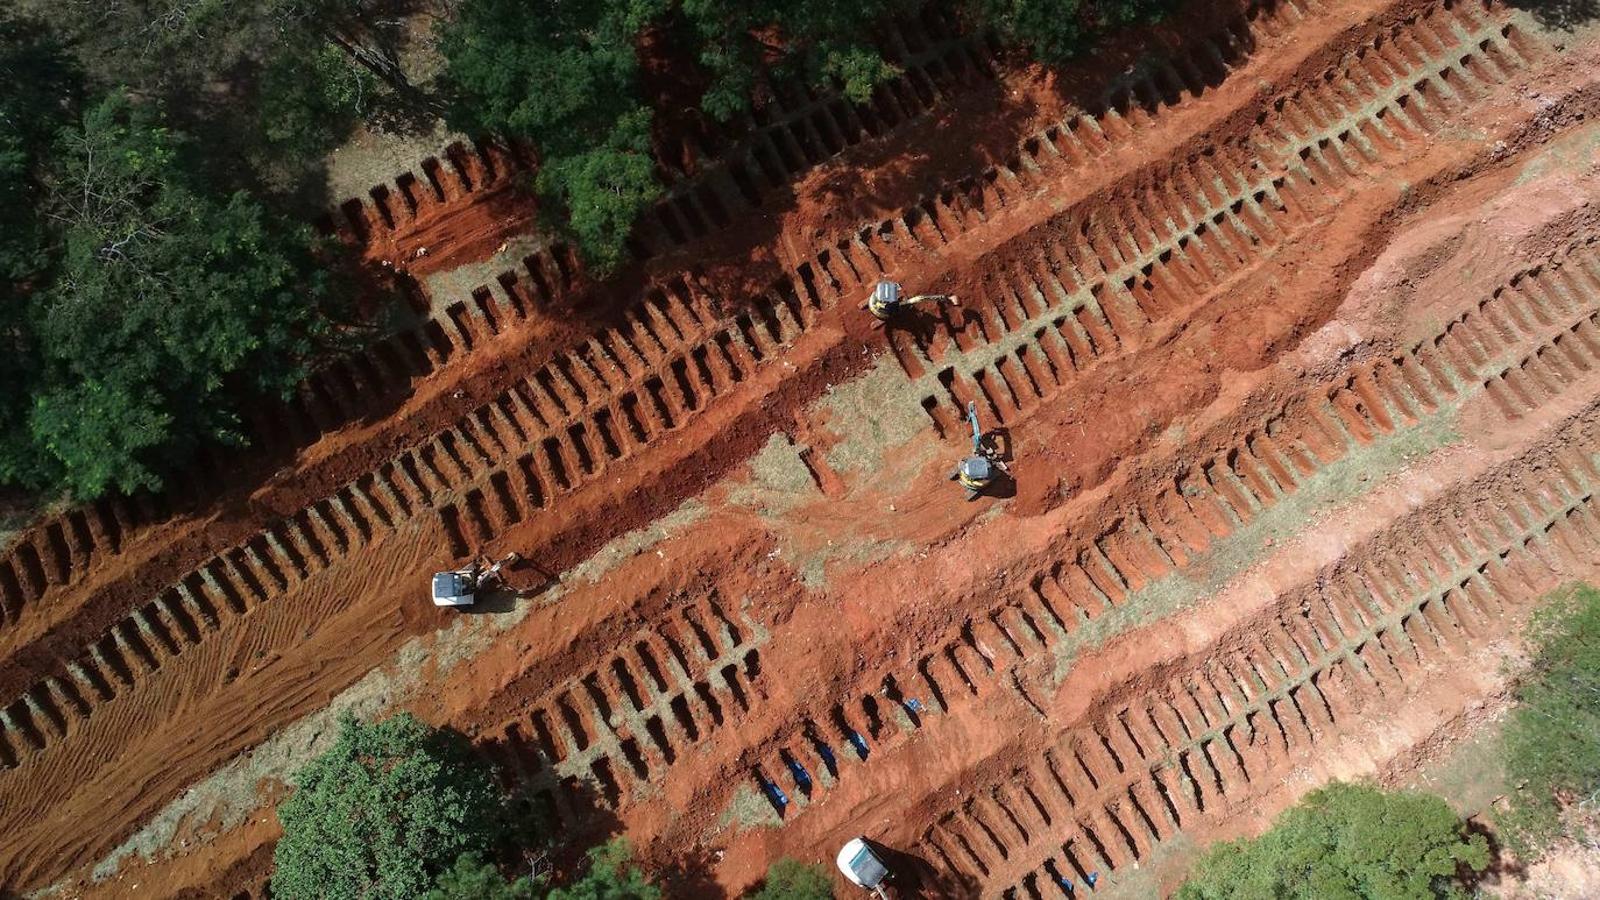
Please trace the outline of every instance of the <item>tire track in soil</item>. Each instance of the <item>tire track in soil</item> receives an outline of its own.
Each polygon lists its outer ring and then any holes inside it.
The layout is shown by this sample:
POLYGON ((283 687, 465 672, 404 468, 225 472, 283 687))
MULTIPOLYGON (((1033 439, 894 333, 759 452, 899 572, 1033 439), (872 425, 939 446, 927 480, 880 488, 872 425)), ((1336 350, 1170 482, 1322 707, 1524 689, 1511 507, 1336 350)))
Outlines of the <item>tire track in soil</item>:
MULTIPOLYGON (((253 444, 269 457, 291 452, 362 418, 365 412, 504 335, 509 341, 517 323, 572 296, 582 285, 577 260, 559 245, 523 260, 523 272, 509 271, 411 330, 388 336, 356 355, 335 361, 308 379, 285 408, 256 415, 249 424, 253 444)), ((1016 199, 1012 190, 984 189, 983 184, 1019 186, 1066 171, 1085 170, 1098 159, 1129 144, 1133 134, 1172 107, 1187 104, 1225 80, 1261 41, 1285 35, 1317 8, 1298 0, 1286 3, 1258 2, 1188 50, 1152 66, 1150 72, 1110 93, 1097 111, 1074 117, 1029 139, 1009 164, 992 167, 910 207, 909 216, 942 217, 957 233, 969 224, 961 205, 977 203, 976 223, 984 222, 984 205, 1003 206, 1016 199)), ((202 505, 231 482, 233 463, 208 448, 192 470, 176 473, 169 491, 111 498, 68 512, 24 535, 0 561, 0 625, 10 624, 49 595, 75 586, 96 567, 107 565, 146 531, 202 505)), ((872 121, 895 127, 938 107, 916 105, 931 96, 938 101, 958 92, 966 75, 988 71, 991 57, 958 41, 924 60, 910 49, 933 37, 900 39, 910 57, 921 61, 867 105, 841 120, 832 104, 816 100, 773 117, 765 129, 804 128, 817 132, 838 132, 847 146, 863 140, 872 121)), ((452 194, 451 179, 483 185, 503 179, 512 168, 511 152, 488 142, 470 152, 453 146, 444 153, 450 167, 421 165, 426 179, 398 177, 396 191, 410 197, 425 180, 428 192, 452 194)), ((766 164, 776 178, 801 172, 789 144, 760 132, 751 158, 790 158, 790 164, 766 164)), ((634 310, 663 292, 680 289, 686 276, 668 277, 639 295, 634 310)), ((193 566, 199 556, 161 556, 163 566, 193 566)), ((404 289, 420 313, 428 307, 413 285, 404 289)), ((629 334, 634 322, 625 320, 618 331, 629 334)), ((398 215, 373 213, 381 223, 398 215)))
MULTIPOLYGON (((205 621, 206 606, 188 598, 188 594, 200 594, 205 591, 220 591, 226 600, 228 573, 234 571, 240 581, 249 582, 248 572, 256 568, 260 575, 274 580, 272 560, 268 558, 267 549, 287 560, 289 565, 276 569, 286 583, 296 577, 309 578, 321 567, 330 565, 362 539, 370 537, 362 530, 358 515, 352 516, 348 510, 369 503, 373 508, 373 515, 381 519, 383 511, 394 512, 383 500, 374 500, 374 494, 365 493, 361 496, 352 495, 292 517, 276 531, 271 530, 255 544, 254 553, 247 544, 238 559, 226 560, 219 557, 219 563, 233 568, 209 569, 194 582, 195 575, 173 589, 180 605, 196 608, 201 621, 205 621), (186 586, 190 589, 187 595, 182 589, 186 586)), ((459 433, 469 435, 468 440, 458 443, 449 433, 436 443, 439 452, 418 454, 409 467, 404 461, 387 469, 397 481, 391 483, 372 478, 376 493, 399 506, 405 501, 394 495, 408 496, 407 491, 414 490, 421 496, 427 496, 428 485, 436 479, 442 483, 453 465, 464 468, 463 460, 472 457, 455 451, 463 447, 476 452, 479 446, 471 443, 472 426, 468 422, 459 433), (409 486, 391 493, 393 483, 409 486)), ((141 650, 150 651, 162 642, 162 630, 171 636, 186 630, 182 618, 167 604, 165 623, 162 608, 151 608, 132 618, 120 630, 124 647, 117 643, 101 646, 110 668, 115 669, 115 658, 123 653, 123 663, 133 660, 128 672, 150 667, 151 663, 141 650)), ((52 718, 39 704, 37 695, 32 706, 26 700, 7 708, 20 716, 41 713, 44 720, 52 718)), ((23 763, 34 750, 29 737, 44 735, 44 730, 31 735, 23 735, 23 763)), ((673 327, 675 320, 663 314, 652 320, 665 330, 673 327)), ((838 290, 837 282, 821 282, 824 289, 838 290)), ((819 257, 821 269, 826 273, 827 255, 819 257)), ((873 239, 869 234, 858 241, 862 247, 873 239)), ((1004 191, 994 194, 1004 202, 1008 196, 1004 191)), ((780 298, 773 303, 774 313, 784 301, 780 298)), ((214 598, 216 594, 208 594, 204 599, 214 598)), ((1009 195, 1012 203, 1016 202, 1014 194, 1009 195)), ((905 229, 909 234, 913 230, 907 225, 905 229)), ((478 411, 481 417, 486 408, 478 411)), ((555 382, 559 392, 561 383, 555 382)))
MULTIPOLYGON (((1060 129, 1047 129, 1015 169, 1000 165, 819 253, 719 329, 714 302, 686 275, 648 293, 620 326, 557 358, 444 432, 210 559, 101 634, 64 667, 57 660, 71 639, 54 635, 47 649, 25 648, 0 665, 0 682, 18 692, 0 722, 62 722, 64 709, 88 710, 157 666, 152 660, 161 646, 180 653, 231 615, 240 615, 435 505, 458 555, 530 511, 577 487, 690 419, 759 364, 777 355, 848 291, 848 296, 910 255, 929 256, 988 220, 990 211, 1016 205, 1056 176, 1085 167, 1134 133, 1129 121, 1146 91, 1130 89, 1120 102, 1130 105, 1126 117, 1113 102, 1100 116, 1078 116, 1060 129), (20 673, 31 670, 56 671, 26 690, 17 684, 20 673), (510 464, 486 472, 488 466, 525 448, 510 464), (1071 133, 1102 135, 1078 144, 1071 133), (500 505, 491 525, 488 503, 500 505)), ((1263 5, 1195 48, 1196 55, 1224 66, 1257 41, 1250 28, 1276 35, 1305 17, 1295 4, 1263 5)), ((46 579, 35 579, 29 543, 24 550, 24 579, 0 562, 0 609, 17 609, 46 579), (13 580, 20 589, 8 602, 4 594, 13 580)), ((49 557, 53 568, 74 570, 90 551, 49 557)), ((63 728, 31 729, 30 735, 65 734, 63 728)), ((22 745, 39 749, 42 742, 24 738, 22 745)))
MULTIPOLYGON (((589 773, 588 777, 593 779, 597 778, 602 788, 606 788, 605 782, 605 778, 601 777, 595 766, 604 757, 597 753, 592 756, 582 757, 581 761, 576 762, 572 765, 566 766, 566 772, 574 773, 579 772, 583 769, 587 769, 589 773)), ((613 793, 619 796, 627 791, 627 780, 629 780, 627 773, 631 770, 637 771, 634 766, 634 761, 624 753, 619 761, 622 766, 622 777, 618 779, 618 785, 614 786, 610 791, 602 791, 602 793, 613 793)), ((1549 364, 1544 357, 1549 357, 1549 354, 1532 354, 1528 359, 1528 365, 1539 372, 1544 372, 1544 367, 1549 364)), ((666 711, 675 711, 670 700, 667 706, 652 706, 663 721, 670 725, 674 719, 670 719, 666 715, 666 711)), ((645 769, 649 772, 655 772, 658 767, 658 757, 649 755, 645 762, 645 769)), ((643 753, 650 754, 650 746, 652 735, 647 734, 642 737, 637 737, 638 743, 643 746, 643 753)), ((782 772, 782 770, 787 769, 787 763, 790 759, 785 759, 779 754, 778 760, 773 766, 773 772, 782 772)), ((705 676, 695 676, 701 677, 702 681, 712 682, 714 685, 715 677, 705 676)), ((1102 555, 1108 559, 1112 559, 1112 552, 1108 551, 1102 551, 1102 555)), ((1522 380, 1523 375, 1510 375, 1510 380, 1522 380)), ((552 799, 548 802, 557 802, 558 794, 552 791, 552 799)), ((621 685, 611 685, 607 690, 618 690, 621 685)), ((586 723, 592 729, 596 730, 594 720, 586 723)), ((555 780, 546 780, 543 785, 554 785, 555 780)), ((674 733, 674 737, 668 739, 670 744, 677 739, 677 733, 674 733)), ((963 636, 963 641, 971 642, 971 637, 963 636)), ((573 691, 583 686, 574 684, 573 691)), ((634 737, 639 732, 632 732, 628 737, 634 737)), ((698 716, 698 707, 695 714, 691 714, 691 718, 698 716)), ((1244 480, 1242 476, 1238 476, 1236 471, 1234 477, 1244 480)), ((562 739, 570 741, 574 739, 569 736, 562 739)), ((1021 631, 1016 631, 1016 634, 1022 634, 1022 636, 1027 636, 1021 631)), ((661 746, 657 745, 655 751, 661 751, 661 746)), ((574 775, 563 775, 563 778, 570 778, 574 775)), ((1499 388, 1489 388, 1493 391, 1499 391, 1499 388)), ((578 693, 570 693, 574 697, 578 697, 578 693)), ((621 697, 621 695, 617 695, 613 692, 613 697, 621 697)), ((653 700, 645 702, 647 707, 653 700)), ((667 759, 666 764, 670 766, 670 759, 667 759)), ((1518 367, 1518 372, 1522 372, 1522 367, 1518 367)), ((685 700, 690 700, 685 692, 685 700)), ((973 652, 979 652, 975 646, 973 652)), ((706 669, 706 673, 710 673, 711 669, 706 669)), ((507 732, 507 740, 509 740, 509 732, 507 732)), ((632 702, 632 697, 626 699, 632 702)), ((1535 378, 1531 374, 1528 378, 1535 378)), ((1572 332, 1576 335, 1576 329, 1572 332)), ((1514 393, 1515 397, 1515 389, 1511 389, 1514 393)), ((1122 575, 1126 578, 1129 575, 1122 575)), ((1575 324, 1573 328, 1578 328, 1575 324)), ((693 743, 693 737, 690 742, 693 743)), ((583 689, 587 691, 587 687, 583 689)), ((610 765, 609 761, 606 765, 610 765)), ((1554 360, 1554 357, 1549 358, 1554 360)))
MULTIPOLYGON (((1324 652, 1313 672, 1285 668, 1284 658, 1304 664, 1304 631, 1263 645, 1274 657, 1243 651, 1188 682, 1188 701, 1163 699, 1119 710, 1016 769, 928 829, 923 849, 973 887, 975 873, 1004 896, 1054 896, 1059 877, 1079 882, 1090 869, 1109 876, 1101 887, 1117 885, 1116 874, 1180 828, 1239 810, 1255 786, 1276 784, 1287 756, 1328 735, 1327 722, 1313 715, 1297 720, 1306 698, 1321 698, 1340 673, 1339 652, 1357 665, 1406 648, 1417 634, 1445 643, 1445 653, 1493 633, 1479 618, 1447 618, 1456 607, 1446 596, 1413 603, 1385 625, 1370 620, 1398 609, 1386 599, 1377 612, 1337 619, 1346 648, 1324 652), (1099 804, 1074 826, 1040 842, 1041 832, 1090 801, 1099 804), (1124 771, 1165 764, 1168 774, 1122 785, 1124 771), (1199 693, 1197 685, 1222 685, 1219 693, 1199 693)), ((1554 262, 1530 266, 1406 353, 1360 364, 1332 382, 1283 405, 1303 421, 1285 428, 1282 414, 1203 470, 1214 497, 1197 505, 1186 523, 1162 520, 1143 537, 1159 548, 1185 545, 1196 555, 1232 530, 1209 536, 1201 508, 1217 510, 1228 530, 1242 528, 1344 454, 1392 437, 1460 407, 1482 391, 1508 422, 1542 408, 1600 364, 1600 261, 1592 237, 1576 244, 1554 262)), ((907 696, 929 690, 939 706, 921 714, 938 716, 992 693, 1023 658, 1071 633, 1073 625, 1054 618, 1056 600, 1038 596, 972 619, 923 660, 909 682, 885 676, 882 690, 865 692, 861 710, 834 707, 839 739, 827 740, 813 720, 805 723, 802 736, 757 768, 777 773, 802 771, 810 790, 831 785, 852 732, 874 753, 893 749, 903 735, 885 733, 885 719, 893 717, 903 731, 922 724, 903 707, 907 696)), ((646 763, 635 763, 636 750, 618 756, 614 738, 605 750, 614 759, 626 758, 634 779, 613 782, 609 763, 587 755, 560 780, 542 767, 563 757, 551 747, 574 738, 556 727, 531 740, 519 715, 487 743, 513 785, 538 784, 540 805, 569 827, 584 823, 560 797, 600 797, 607 810, 670 759, 649 751, 646 763)), ((1101 549, 1094 565, 1108 567, 1123 593, 1099 592, 1095 575, 1082 576, 1101 610, 1126 601, 1137 571, 1124 550, 1101 549)), ((624 674, 609 682, 602 666, 553 695, 570 704, 580 681, 627 700, 639 710, 624 674)), ((1563 471, 1585 470, 1583 510, 1591 507, 1595 472, 1592 456, 1574 458, 1567 448, 1563 471)), ((1351 698, 1327 694, 1345 729, 1354 704, 1370 699, 1357 693, 1351 698)), ((1395 700, 1391 673, 1374 668, 1378 683, 1379 701, 1395 700)), ((1096 614, 1066 601, 1081 626, 1096 614)), ((1045 588, 1037 578, 1033 590, 1059 599, 1062 587, 1045 588)), ((1422 664, 1438 663, 1424 639, 1422 664)), ((583 727, 600 732, 587 708, 583 727)), ((553 718, 547 706, 528 721, 553 718)), ((1564 509, 1569 520, 1582 513, 1575 504, 1564 509)), ((1300 608, 1301 600, 1281 602, 1284 611, 1300 608)), ((1174 572, 1189 564, 1173 553, 1174 572)), ((1393 534, 1412 535, 1404 526, 1392 526, 1393 534)), ((1059 564, 1045 578, 1061 580, 1059 564)), ((624 646, 616 663, 629 666, 624 646)), ((1451 546, 1429 538, 1429 548, 1451 546)), ((1466 595, 1469 577, 1455 589, 1466 595)), ((1151 580, 1166 573, 1144 569, 1151 580)))

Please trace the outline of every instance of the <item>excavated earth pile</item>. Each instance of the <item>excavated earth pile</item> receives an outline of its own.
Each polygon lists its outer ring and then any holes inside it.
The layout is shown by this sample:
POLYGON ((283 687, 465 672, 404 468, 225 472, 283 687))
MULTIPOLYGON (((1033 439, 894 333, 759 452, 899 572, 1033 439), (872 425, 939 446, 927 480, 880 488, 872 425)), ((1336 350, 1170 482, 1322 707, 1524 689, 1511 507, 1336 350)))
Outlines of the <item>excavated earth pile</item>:
POLYGON ((505 784, 559 825, 568 851, 625 832, 678 896, 738 896, 780 855, 820 862, 861 833, 893 850, 901 896, 1066 897, 1068 885, 1131 898, 1171 890, 1206 843, 1257 829, 1302 793, 1336 776, 1401 780, 1418 759, 1464 738, 1503 697, 1521 626, 1544 591, 1590 571, 1600 539, 1600 44, 1592 27, 1485 0, 1211 2, 1072 71, 1023 69, 933 12, 885 37, 906 71, 867 105, 820 95, 783 97, 748 122, 691 137, 664 167, 675 187, 641 227, 630 274, 598 284, 564 248, 523 243, 533 212, 515 184, 532 163, 513 146, 459 143, 339 210, 329 225, 409 284, 417 325, 316 375, 286 410, 262 412, 263 449, 200 470, 171 492, 70 510, 25 534, 0 561, 0 888, 91 895, 264 896, 284 779, 328 734, 330 709, 404 710, 471 735, 505 784), (536 574, 523 595, 467 616, 431 608, 424 592, 431 571, 516 551, 536 574), (1013 477, 971 504, 945 478, 966 449, 969 402, 1013 477), (859 305, 880 278, 961 298, 877 329, 859 305))

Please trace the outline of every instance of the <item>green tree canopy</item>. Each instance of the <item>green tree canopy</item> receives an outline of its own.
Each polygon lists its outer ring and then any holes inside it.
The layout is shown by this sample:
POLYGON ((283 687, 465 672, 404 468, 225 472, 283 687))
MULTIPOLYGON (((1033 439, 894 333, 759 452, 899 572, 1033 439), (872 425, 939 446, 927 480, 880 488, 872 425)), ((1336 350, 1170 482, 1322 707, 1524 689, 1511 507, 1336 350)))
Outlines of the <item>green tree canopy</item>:
POLYGON ((579 249, 599 273, 614 271, 626 259, 626 239, 639 213, 662 194, 649 151, 652 113, 639 99, 636 41, 645 27, 666 10, 668 0, 567 0, 529 5, 519 0, 465 0, 456 18, 444 27, 439 47, 447 62, 445 80, 453 97, 450 119, 460 129, 509 133, 537 144, 543 164, 536 186, 579 249))
POLYGON ((537 888, 526 875, 508 883, 494 864, 484 859, 479 852, 474 851, 461 855, 450 868, 440 873, 434 887, 424 896, 423 900, 534 900, 538 895, 537 888))
POLYGON ((549 900, 660 900, 662 893, 632 862, 632 848, 625 839, 617 838, 590 851, 588 855, 589 869, 581 878, 563 887, 553 889, 547 896, 549 900))
POLYGON ((0 92, 0 301, 19 288, 19 284, 37 276, 46 263, 46 238, 40 210, 40 188, 36 176, 40 158, 46 154, 57 131, 75 119, 81 98, 81 76, 58 43, 38 25, 10 18, 8 13, 0 10, 0 80, 7 88, 0 92))
POLYGON ((465 0, 455 18, 444 26, 439 47, 448 62, 446 78, 458 95, 451 114, 459 128, 515 134, 534 140, 545 154, 560 157, 584 152, 609 143, 620 122, 630 121, 642 109, 637 86, 638 65, 634 44, 645 27, 666 9, 666 0, 567 0, 529 5, 521 0, 465 0))
POLYGON ((80 124, 62 130, 55 142, 41 202, 53 242, 54 263, 7 322, 26 331, 36 349, 26 420, 0 438, 0 480, 40 488, 62 486, 82 497, 159 485, 162 470, 187 458, 202 440, 240 441, 237 406, 249 398, 283 393, 297 381, 327 328, 321 313, 336 297, 329 278, 312 254, 310 232, 278 220, 242 193, 218 198, 194 181, 183 136, 167 128, 152 109, 115 94, 85 111, 80 124))
POLYGON ((980 24, 994 29, 1006 43, 1023 47, 1035 58, 1047 63, 1060 63, 1079 55, 1087 49, 1092 38, 1109 29, 1158 18, 1174 5, 1175 0, 967 0, 967 12, 980 24))
POLYGON ((289 165, 306 164, 327 154, 356 127, 362 116, 374 107, 379 91, 377 78, 366 69, 353 63, 345 51, 333 44, 305 41, 305 52, 276 54, 268 60, 262 70, 258 103, 260 135, 269 151, 266 158, 289 165))
POLYGON ((605 145, 585 153, 550 158, 536 176, 538 190, 565 211, 567 231, 598 273, 614 272, 626 261, 626 241, 638 216, 662 194, 649 153, 648 112, 641 110, 619 122, 605 145))
POLYGON ((914 13, 919 4, 908 0, 683 0, 682 11, 698 37, 699 60, 713 78, 702 100, 703 109, 722 120, 748 108, 757 85, 775 62, 777 77, 798 77, 819 86, 838 81, 847 96, 859 102, 868 99, 875 86, 898 72, 884 58, 874 41, 873 28, 880 21, 914 13))
POLYGON ((1302 802, 1279 816, 1270 830, 1257 838, 1222 843, 1210 849, 1199 861, 1190 880, 1176 893, 1179 900, 1397 900, 1465 897, 1456 878, 1460 868, 1482 869, 1490 862, 1485 838, 1467 834, 1460 819, 1440 797, 1416 792, 1388 792, 1366 785, 1335 783, 1306 795, 1302 802))
POLYGON ((1532 855, 1565 832, 1562 808, 1600 793, 1600 591, 1586 585, 1566 588, 1557 593, 1535 619, 1529 632, 1532 666, 1516 687, 1517 704, 1503 732, 1503 753, 1509 782, 1514 785, 1513 810, 1507 821, 1514 848, 1522 855, 1532 855))
POLYGON ((16 20, 0 10, 0 82, 7 86, 0 94, 0 386, 0 484, 19 482, 36 467, 27 425, 31 398, 37 388, 40 365, 38 346, 27 320, 27 297, 47 273, 50 259, 48 233, 42 211, 43 188, 36 176, 57 130, 75 119, 81 95, 80 77, 58 44, 39 26, 16 20))
MULTIPOLYGON (((662 192, 650 153, 653 112, 642 97, 638 48, 647 29, 659 29, 673 39, 654 43, 663 53, 688 55, 702 71, 679 76, 704 85, 700 109, 725 122, 749 107, 770 79, 800 80, 825 89, 838 85, 849 99, 865 102, 879 84, 897 73, 875 41, 879 25, 917 12, 918 0, 567 0, 529 4, 516 0, 462 0, 456 16, 442 25, 441 44, 452 125, 463 130, 509 134, 537 144, 543 166, 536 185, 553 217, 600 275, 611 273, 626 260, 626 240, 634 221, 662 192)), ((963 0, 975 20, 1054 62, 1077 53, 1099 30, 1153 17, 1171 0, 963 0)))
POLYGON ((415 100, 400 70, 395 50, 384 39, 396 29, 378 26, 387 0, 121 0, 112 4, 92 0, 12 0, 16 8, 46 24, 71 49, 92 85, 103 91, 122 88, 144 100, 163 101, 180 127, 203 137, 219 151, 192 163, 206 166, 208 175, 218 186, 295 193, 321 163, 321 157, 347 137, 360 118, 374 109, 379 78, 394 89, 388 95, 415 100))
POLYGON ((790 858, 782 858, 770 866, 761 888, 750 895, 751 900, 830 900, 833 896, 831 882, 821 866, 805 864, 790 858))
POLYGON ((429 728, 406 713, 368 725, 345 716, 336 744, 295 775, 296 790, 277 810, 285 833, 275 849, 274 897, 382 900, 410 900, 425 894, 440 874, 450 868, 439 889, 451 891, 484 873, 457 860, 465 852, 483 849, 495 841, 501 802, 489 774, 461 739, 429 728))

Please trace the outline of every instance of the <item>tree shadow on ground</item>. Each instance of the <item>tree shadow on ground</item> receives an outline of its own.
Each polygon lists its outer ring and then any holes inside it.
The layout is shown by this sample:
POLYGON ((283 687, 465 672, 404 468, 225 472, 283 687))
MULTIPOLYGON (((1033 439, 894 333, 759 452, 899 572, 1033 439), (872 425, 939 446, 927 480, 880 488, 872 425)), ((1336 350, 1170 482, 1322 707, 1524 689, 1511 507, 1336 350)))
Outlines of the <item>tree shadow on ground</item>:
MULTIPOLYGON (((906 239, 892 219, 928 219, 939 202, 962 196, 989 218, 1010 212, 1011 199, 992 206, 983 186, 1001 164, 1016 172, 1028 168, 1026 151, 1050 155, 1034 135, 1077 114, 1094 117, 1115 113, 1126 119, 1137 109, 1160 116, 1174 103, 1211 93, 1259 49, 1241 24, 1249 4, 1243 0, 1212 0, 1192 4, 1166 23, 1125 29, 1104 39, 1081 58, 1055 67, 1032 65, 1018 52, 1002 52, 992 63, 999 75, 968 84, 913 122, 900 124, 796 175, 784 188, 762 204, 763 220, 752 231, 740 233, 758 243, 803 226, 821 247, 828 237, 847 242, 854 232, 883 231, 889 245, 906 239), (1181 88, 1153 74, 1173 70, 1172 60, 1206 59, 1204 66, 1178 66, 1194 74, 1181 88), (1209 64, 1217 46, 1224 47, 1225 67, 1209 64), (1025 81, 1036 88, 1027 94, 1017 88, 1025 81)), ((788 275, 774 258, 758 258, 747 251, 732 257, 726 272, 714 260, 705 266, 711 280, 752 299, 788 275)), ((888 273, 915 282, 913 273, 888 273)), ((1060 217, 1052 214, 1035 231, 1060 217)), ((837 268, 842 253, 832 253, 837 268)))
MULTIPOLYGON (((544 748, 522 733, 508 728, 505 733, 480 736, 474 747, 492 766, 508 800, 510 826, 504 859, 522 859, 519 874, 545 875, 553 885, 562 885, 582 876, 588 867, 587 851, 625 833, 617 809, 627 785, 618 785, 608 769, 599 768, 605 755, 596 757, 596 778, 586 774, 559 774, 557 760, 544 748)), ((635 847, 634 862, 670 897, 689 897, 719 900, 727 896, 712 874, 717 858, 711 850, 700 848, 670 857, 651 855, 646 848, 635 847)))
POLYGON ((1526 875, 1527 870, 1525 865, 1508 854, 1504 845, 1496 831, 1475 816, 1467 820, 1466 829, 1469 834, 1483 836, 1487 842, 1489 853, 1489 864, 1481 873, 1464 870, 1460 873, 1465 887, 1476 897, 1488 890, 1505 885, 1507 881, 1520 882, 1526 875))
POLYGON ((665 897, 674 898, 682 897, 709 900, 722 900, 729 896, 725 890, 715 879, 713 871, 718 859, 714 852, 701 846, 653 867, 650 873, 653 879, 663 890, 665 897))
POLYGON ((1543 27, 1572 30, 1600 19, 1600 0, 1508 0, 1509 6, 1528 12, 1543 27))
POLYGON ((507 861, 520 860, 518 874, 547 875, 554 884, 563 884, 581 875, 587 866, 585 851, 622 832, 622 824, 615 812, 616 796, 607 796, 607 788, 593 779, 558 775, 557 761, 547 750, 510 731, 478 737, 473 748, 491 765, 505 797, 507 826, 500 856, 507 861))

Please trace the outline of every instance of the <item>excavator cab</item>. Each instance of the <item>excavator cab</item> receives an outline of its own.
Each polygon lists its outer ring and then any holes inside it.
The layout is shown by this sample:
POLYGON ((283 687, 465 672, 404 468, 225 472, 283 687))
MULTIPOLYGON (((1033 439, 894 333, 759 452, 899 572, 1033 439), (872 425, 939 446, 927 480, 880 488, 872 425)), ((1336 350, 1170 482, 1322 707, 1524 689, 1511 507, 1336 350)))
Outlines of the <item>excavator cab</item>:
POLYGON ((901 287, 898 283, 890 281, 879 281, 867 301, 868 311, 880 320, 886 321, 892 317, 901 300, 901 287))
POLYGON ((474 605, 477 585, 472 569, 440 572, 434 574, 432 584, 432 598, 435 606, 444 607, 464 607, 474 605))
POLYGON ((921 303, 942 303, 947 302, 953 305, 960 305, 957 296, 946 294, 920 294, 908 297, 904 295, 902 287, 897 281, 879 281, 867 299, 862 305, 878 320, 878 324, 889 321, 903 310, 921 303))

